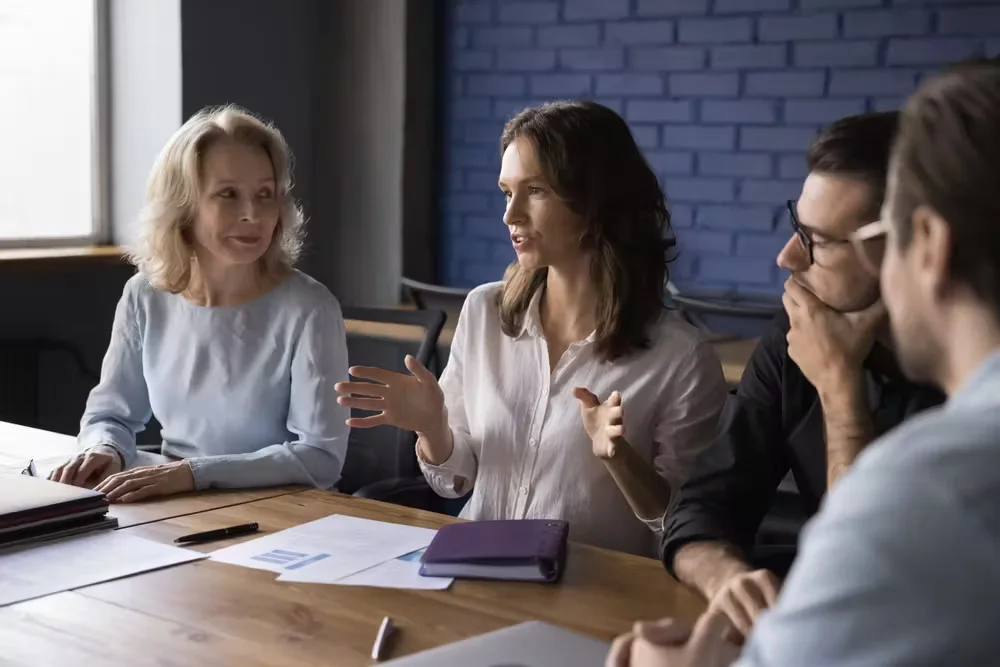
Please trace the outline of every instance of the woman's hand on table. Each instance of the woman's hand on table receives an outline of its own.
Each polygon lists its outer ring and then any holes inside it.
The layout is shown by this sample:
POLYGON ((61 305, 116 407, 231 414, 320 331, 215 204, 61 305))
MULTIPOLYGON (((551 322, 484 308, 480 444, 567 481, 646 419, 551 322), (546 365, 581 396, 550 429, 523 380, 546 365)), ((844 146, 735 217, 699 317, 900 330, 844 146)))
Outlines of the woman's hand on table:
POLYGON ((122 470, 122 459, 117 450, 107 445, 99 445, 77 455, 51 472, 49 476, 50 480, 74 486, 93 487, 122 470))
POLYGON ((96 491, 104 493, 108 501, 127 503, 191 491, 195 488, 193 473, 187 459, 165 464, 139 467, 112 475, 95 487, 96 491))

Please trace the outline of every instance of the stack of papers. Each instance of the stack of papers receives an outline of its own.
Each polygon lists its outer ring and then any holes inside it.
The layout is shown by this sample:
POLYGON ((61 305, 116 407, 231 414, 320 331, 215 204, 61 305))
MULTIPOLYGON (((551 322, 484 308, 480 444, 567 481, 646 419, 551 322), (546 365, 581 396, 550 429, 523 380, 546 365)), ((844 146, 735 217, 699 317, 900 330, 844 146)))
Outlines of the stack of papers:
POLYGON ((278 581, 435 590, 447 589, 454 580, 447 578, 428 578, 420 576, 420 556, 436 534, 435 530, 339 515, 333 515, 213 552, 210 558, 214 561, 271 571, 279 574, 278 581))
POLYGON ((67 539, 43 545, 0 554, 0 606, 99 583, 139 573, 205 558, 204 554, 110 531, 105 533, 67 539))

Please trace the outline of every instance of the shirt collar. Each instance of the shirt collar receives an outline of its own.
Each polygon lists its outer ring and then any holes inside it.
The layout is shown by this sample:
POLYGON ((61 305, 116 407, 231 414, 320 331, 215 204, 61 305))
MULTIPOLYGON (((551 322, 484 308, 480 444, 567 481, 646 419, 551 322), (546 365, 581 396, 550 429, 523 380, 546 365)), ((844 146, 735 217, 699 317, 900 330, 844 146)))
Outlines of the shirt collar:
POLYGON ((520 338, 526 335, 537 338, 543 336, 542 331, 540 317, 540 302, 544 287, 542 286, 535 290, 524 314, 520 332, 516 338, 520 338))
POLYGON ((983 407, 997 404, 1000 400, 1000 351, 997 351, 987 358, 972 375, 950 399, 949 406, 964 407, 983 407))
MULTIPOLYGON (((544 291, 544 285, 538 288, 533 295, 525 312, 521 328, 515 339, 519 339, 525 335, 528 335, 534 338, 544 338, 544 333, 541 325, 540 308, 541 298, 544 291)), ((596 330, 590 333, 586 338, 581 341, 574 342, 570 347, 577 347, 593 343, 596 339, 596 330)))

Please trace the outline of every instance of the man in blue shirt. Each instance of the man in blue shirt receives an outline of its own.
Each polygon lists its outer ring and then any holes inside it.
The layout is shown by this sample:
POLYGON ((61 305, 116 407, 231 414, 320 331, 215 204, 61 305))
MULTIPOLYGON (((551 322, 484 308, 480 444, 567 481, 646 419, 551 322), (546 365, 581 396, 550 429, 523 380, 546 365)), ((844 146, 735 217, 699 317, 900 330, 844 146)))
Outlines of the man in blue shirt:
POLYGON ((910 666, 994 664, 1000 652, 1000 402, 1000 122, 1000 62, 963 64, 925 82, 903 110, 881 221, 864 226, 852 237, 862 261, 881 273, 882 296, 891 318, 896 354, 909 378, 936 383, 950 396, 947 403, 910 420, 869 447, 828 496, 821 511, 805 531, 799 556, 773 610, 762 615, 742 651, 732 643, 728 618, 712 609, 692 629, 674 621, 637 625, 634 632, 616 640, 608 665, 638 667, 669 667, 736 664, 740 667, 805 665, 910 666))

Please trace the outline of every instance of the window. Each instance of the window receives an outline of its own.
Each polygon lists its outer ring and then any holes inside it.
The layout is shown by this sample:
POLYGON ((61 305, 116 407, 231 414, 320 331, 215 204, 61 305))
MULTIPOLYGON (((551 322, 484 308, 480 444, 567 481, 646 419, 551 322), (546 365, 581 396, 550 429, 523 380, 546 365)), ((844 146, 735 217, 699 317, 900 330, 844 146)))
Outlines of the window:
POLYGON ((0 149, 0 246, 32 246, 100 243, 107 240, 106 152, 104 113, 106 109, 105 75, 103 39, 107 9, 105 0, 0 0, 0 121, 4 139, 0 149))

